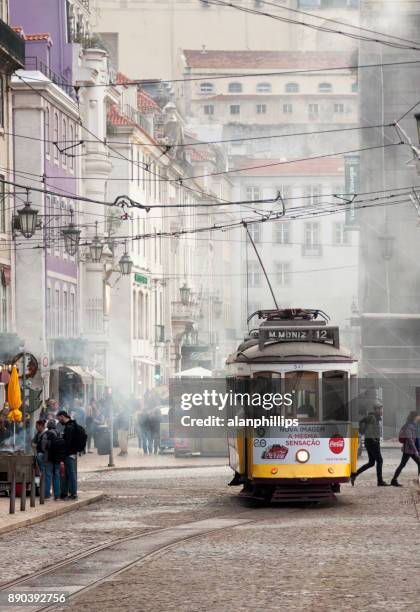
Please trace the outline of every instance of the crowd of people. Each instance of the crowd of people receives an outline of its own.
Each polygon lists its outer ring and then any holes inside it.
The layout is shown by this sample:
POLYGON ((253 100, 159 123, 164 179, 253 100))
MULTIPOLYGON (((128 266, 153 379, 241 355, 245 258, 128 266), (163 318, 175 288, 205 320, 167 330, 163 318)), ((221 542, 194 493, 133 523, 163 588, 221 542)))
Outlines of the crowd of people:
POLYGON ((113 415, 114 447, 120 447, 119 456, 127 456, 130 431, 137 436, 139 449, 146 455, 160 453, 161 410, 158 405, 159 398, 150 393, 145 399, 146 405, 142 410, 138 402, 128 402, 106 399, 97 401, 93 398, 85 408, 80 398, 64 403, 61 408, 55 399, 48 399, 43 407, 35 424, 35 434, 32 439, 32 446, 40 472, 44 475, 44 499, 77 499, 77 457, 86 454, 93 453, 95 448, 99 451, 103 439, 106 443, 106 453, 110 450, 110 437, 111 415, 113 415), (113 403, 111 412, 111 400, 113 403))
POLYGON ((42 410, 41 417, 35 422, 35 434, 32 440, 32 447, 35 454, 37 465, 43 476, 44 496, 47 500, 51 498, 51 487, 56 501, 60 499, 77 499, 77 455, 86 452, 87 436, 85 429, 76 419, 76 411, 70 413, 65 409, 59 409, 56 401, 50 399, 46 407, 46 419, 42 410))

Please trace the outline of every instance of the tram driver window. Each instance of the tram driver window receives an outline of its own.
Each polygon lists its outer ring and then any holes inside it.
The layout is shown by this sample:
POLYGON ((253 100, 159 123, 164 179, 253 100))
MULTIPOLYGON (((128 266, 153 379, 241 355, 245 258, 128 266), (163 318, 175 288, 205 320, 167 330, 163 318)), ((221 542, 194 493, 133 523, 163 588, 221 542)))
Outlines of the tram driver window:
POLYGON ((293 402, 291 406, 285 409, 288 416, 296 417, 301 421, 315 421, 319 419, 318 382, 318 372, 302 371, 296 372, 287 372, 285 375, 285 392, 292 395, 293 402))
POLYGON ((281 394, 282 388, 281 374, 277 372, 263 371, 254 373, 251 383, 252 384, 251 393, 252 396, 258 395, 260 398, 259 406, 255 404, 249 407, 249 416, 256 418, 263 416, 279 416, 283 414, 284 410, 281 404, 277 405, 272 402, 273 394, 281 394), (268 405, 264 406, 264 397, 268 400, 268 405))
POLYGON ((348 382, 347 372, 335 370, 323 372, 322 379, 323 417, 323 421, 342 421, 347 422, 349 419, 348 382))

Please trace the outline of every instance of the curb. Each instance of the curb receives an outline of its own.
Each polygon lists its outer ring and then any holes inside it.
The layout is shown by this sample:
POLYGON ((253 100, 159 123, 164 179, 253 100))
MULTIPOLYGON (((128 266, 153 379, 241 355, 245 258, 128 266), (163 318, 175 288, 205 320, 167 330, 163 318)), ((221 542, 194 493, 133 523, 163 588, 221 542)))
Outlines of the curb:
POLYGON ((154 466, 124 466, 106 467, 89 470, 79 470, 78 473, 81 477, 85 474, 94 473, 100 473, 116 471, 146 471, 161 470, 205 468, 218 467, 224 467, 228 466, 228 463, 225 464, 219 463, 217 464, 184 465, 154 466))
POLYGON ((102 491, 99 493, 95 494, 86 499, 79 500, 72 502, 62 502, 58 508, 52 509, 45 513, 27 518, 21 517, 23 518, 19 522, 13 523, 0 527, 0 535, 16 530, 23 527, 27 527, 70 512, 89 505, 103 499, 105 495, 102 491))

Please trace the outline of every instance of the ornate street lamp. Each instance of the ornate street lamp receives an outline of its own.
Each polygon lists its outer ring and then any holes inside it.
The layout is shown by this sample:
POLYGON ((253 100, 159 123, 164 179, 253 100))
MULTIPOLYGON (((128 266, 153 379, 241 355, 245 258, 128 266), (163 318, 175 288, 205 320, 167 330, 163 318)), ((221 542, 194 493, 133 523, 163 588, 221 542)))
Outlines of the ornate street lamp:
POLYGON ((64 239, 64 244, 66 253, 71 256, 75 256, 78 251, 81 233, 81 230, 77 229, 73 221, 73 210, 70 210, 70 215, 71 217, 69 225, 64 229, 63 228, 62 232, 64 239))
POLYGON ((104 246, 102 241, 98 235, 98 221, 96 221, 95 224, 96 225, 95 236, 92 241, 92 242, 89 246, 89 251, 91 260, 96 263, 99 263, 101 259, 104 246))
POLYGON ((24 207, 17 210, 19 222, 19 228, 24 237, 28 239, 32 237, 36 230, 37 224, 37 219, 38 211, 32 208, 29 201, 29 189, 27 192, 27 201, 24 207))
POLYGON ((185 281, 183 285, 180 289, 180 295, 181 303, 185 306, 187 306, 190 302, 190 298, 191 290, 187 285, 185 281))
POLYGON ((129 255, 127 251, 127 247, 125 244, 125 252, 122 256, 119 261, 119 264, 120 272, 122 276, 126 276, 130 275, 132 270, 133 264, 133 262, 129 255))

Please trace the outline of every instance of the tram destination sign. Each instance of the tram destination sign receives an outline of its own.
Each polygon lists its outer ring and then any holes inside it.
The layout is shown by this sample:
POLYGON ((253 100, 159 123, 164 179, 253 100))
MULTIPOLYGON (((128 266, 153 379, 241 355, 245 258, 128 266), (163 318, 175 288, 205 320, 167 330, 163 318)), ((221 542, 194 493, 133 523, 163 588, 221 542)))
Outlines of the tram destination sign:
POLYGON ((283 342, 310 342, 328 344, 333 346, 339 348, 339 327, 311 327, 267 327, 263 326, 259 328, 259 341, 260 349, 262 349, 265 343, 270 341, 283 342))

